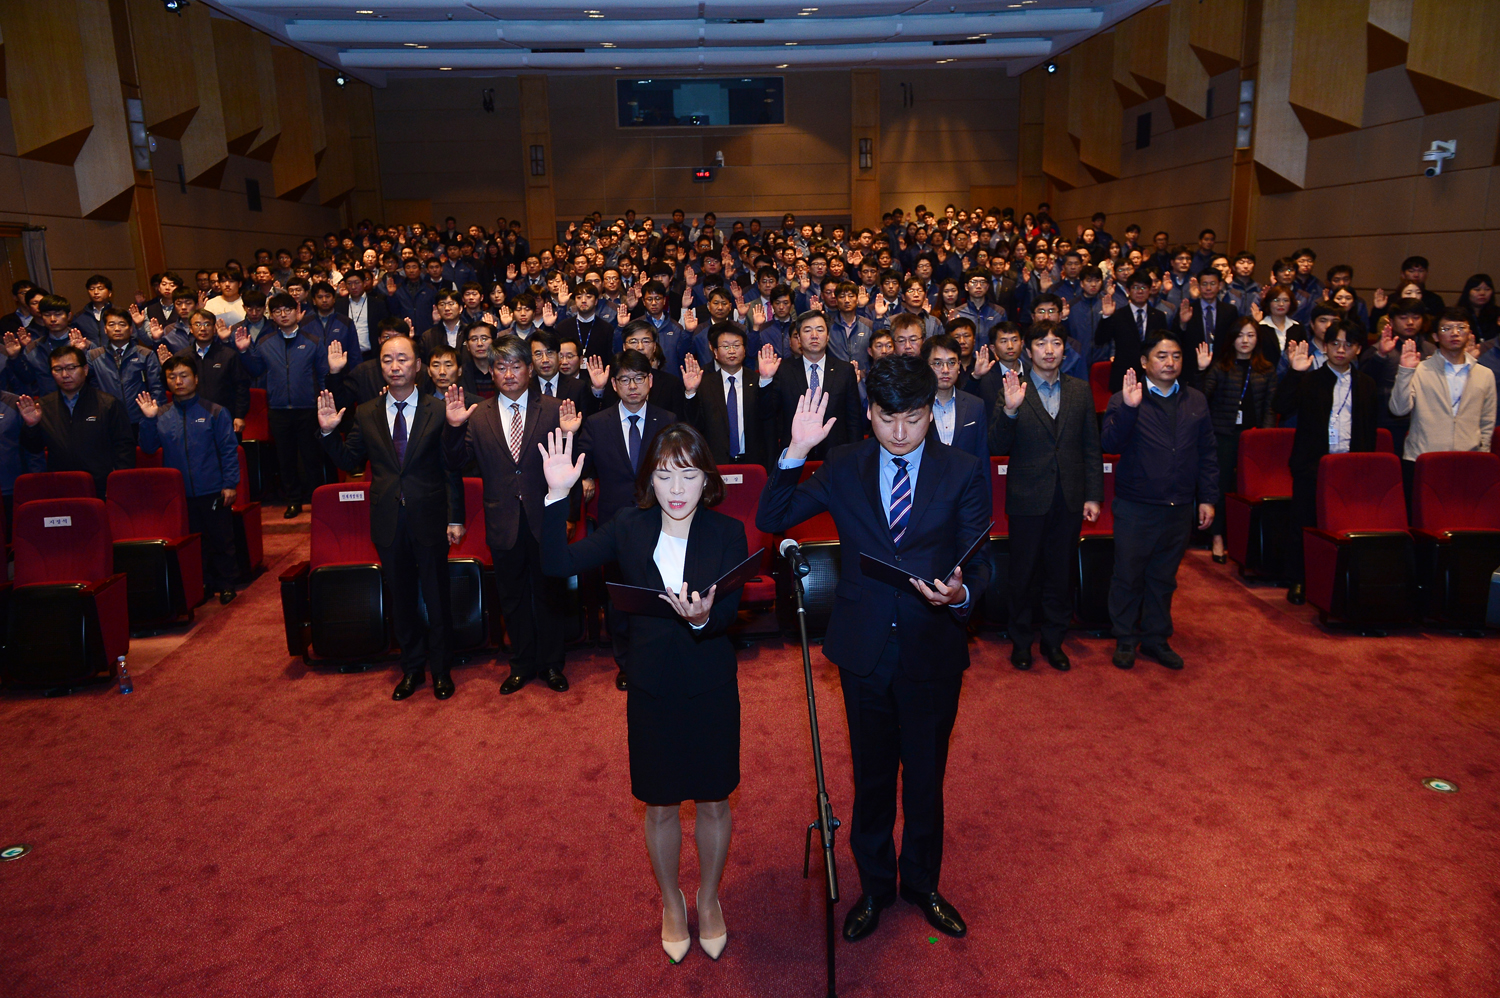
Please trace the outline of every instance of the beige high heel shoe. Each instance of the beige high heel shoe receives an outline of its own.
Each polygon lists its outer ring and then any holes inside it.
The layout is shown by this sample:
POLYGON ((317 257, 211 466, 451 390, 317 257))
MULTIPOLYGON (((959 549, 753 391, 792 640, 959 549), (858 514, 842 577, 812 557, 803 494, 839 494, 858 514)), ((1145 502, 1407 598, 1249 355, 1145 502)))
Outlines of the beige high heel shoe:
MULTIPOLYGON (((700 935, 699 944, 707 955, 715 961, 719 959, 727 944, 727 925, 725 932, 717 937, 709 938, 700 935)), ((695 903, 701 911, 699 900, 700 891, 695 897, 695 903)), ((716 903, 719 907, 722 920, 722 907, 716 897, 716 903)))
MULTIPOLYGON (((663 937, 661 944, 673 964, 681 963, 691 948, 691 934, 687 939, 676 941, 669 941, 663 937)), ((684 911, 686 911, 685 895, 679 890, 679 894, 683 901, 684 911)), ((666 911, 664 906, 663 915, 665 916, 666 911)))

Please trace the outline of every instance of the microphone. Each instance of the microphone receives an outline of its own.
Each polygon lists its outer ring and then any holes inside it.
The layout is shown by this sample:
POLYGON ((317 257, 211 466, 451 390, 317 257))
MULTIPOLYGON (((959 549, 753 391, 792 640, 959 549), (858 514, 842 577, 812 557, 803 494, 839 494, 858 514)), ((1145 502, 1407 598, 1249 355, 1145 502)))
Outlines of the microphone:
POLYGON ((790 538, 784 538, 779 546, 778 553, 788 561, 796 578, 806 578, 811 572, 810 566, 797 541, 790 538))

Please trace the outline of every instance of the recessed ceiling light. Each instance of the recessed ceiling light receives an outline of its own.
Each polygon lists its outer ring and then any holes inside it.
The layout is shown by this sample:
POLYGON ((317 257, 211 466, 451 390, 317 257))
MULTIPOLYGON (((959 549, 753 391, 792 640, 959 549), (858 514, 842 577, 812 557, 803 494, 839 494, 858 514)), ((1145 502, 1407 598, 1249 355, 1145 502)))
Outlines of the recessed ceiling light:
POLYGON ((809 13, 818 11, 819 8, 815 7, 806 7, 802 8, 802 13, 809 13))
POLYGON ((430 47, 428 45, 420 44, 416 44, 414 47, 418 49, 426 49, 430 47))
POLYGON ((358 10, 354 13, 362 15, 372 15, 376 12, 372 10, 358 10))
POLYGON ((952 58, 947 58, 945 59, 936 60, 936 64, 941 64, 950 63, 956 61, 952 58))
POLYGON ((778 64, 774 68, 783 69, 788 68, 789 64, 778 64))
POLYGON ((616 47, 615 43, 605 42, 601 43, 601 47, 606 48, 612 48, 616 47))
POLYGON ((783 43, 787 46, 796 46, 798 43, 794 41, 790 41, 783 43))
POLYGON ((601 13, 588 14, 589 19, 603 19, 604 15, 601 13))
POLYGON ((443 67, 437 67, 442 71, 451 71, 453 67, 441 66, 443 67))
POLYGON ((809 16, 811 12, 805 10, 798 13, 798 16, 809 16))

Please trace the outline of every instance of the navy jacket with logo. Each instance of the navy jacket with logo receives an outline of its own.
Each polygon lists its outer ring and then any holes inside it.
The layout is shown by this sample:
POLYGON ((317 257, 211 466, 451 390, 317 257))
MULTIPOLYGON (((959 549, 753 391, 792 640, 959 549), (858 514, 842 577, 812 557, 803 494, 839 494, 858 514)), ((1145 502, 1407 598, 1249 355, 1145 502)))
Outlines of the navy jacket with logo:
POLYGON ((328 370, 326 349, 323 343, 300 330, 290 338, 274 328, 240 355, 246 371, 255 377, 264 374, 268 409, 315 408, 318 394, 323 389, 328 370))
POLYGON ((179 470, 182 476, 187 497, 215 494, 226 488, 238 488, 239 478, 237 444, 229 411, 214 403, 196 397, 184 403, 173 401, 161 408, 156 417, 142 420, 138 444, 145 453, 163 452, 163 466, 179 470))

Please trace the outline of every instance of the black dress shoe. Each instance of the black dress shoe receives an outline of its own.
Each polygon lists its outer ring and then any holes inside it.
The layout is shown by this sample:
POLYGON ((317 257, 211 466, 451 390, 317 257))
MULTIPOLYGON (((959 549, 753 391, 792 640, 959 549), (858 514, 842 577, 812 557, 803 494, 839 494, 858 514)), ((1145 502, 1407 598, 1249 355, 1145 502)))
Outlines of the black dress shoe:
POLYGON ((512 674, 504 681, 500 687, 500 693, 503 695, 508 695, 517 691, 526 685, 530 678, 516 674, 512 674))
POLYGON ((1141 653, 1157 661, 1163 666, 1173 670, 1181 670, 1184 666, 1184 660, 1164 641, 1158 644, 1142 644, 1139 649, 1141 653))
POLYGON ((1132 669, 1135 659, 1136 645, 1126 642, 1118 641, 1112 657, 1112 664, 1121 669, 1132 669))
POLYGON ((1030 647, 1023 647, 1013 644, 1012 650, 1010 654, 1010 660, 1013 666, 1019 670, 1029 670, 1033 662, 1033 657, 1030 647))
POLYGON ((1227 564, 1227 555, 1223 554, 1211 554, 1211 558, 1214 563, 1221 564, 1227 564))
POLYGON ((628 691, 629 687, 629 681, 626 673, 622 670, 617 672, 615 683, 616 689, 620 691, 628 691))
POLYGON ((1304 605, 1306 600, 1305 593, 1305 587, 1303 583, 1297 583, 1290 587, 1287 592, 1286 597, 1287 601, 1294 605, 1304 605))
POLYGON ((299 504, 289 504, 284 511, 283 516, 286 519, 291 519, 300 515, 303 507, 299 504))
POLYGON ((424 673, 419 672, 405 674, 402 679, 393 690, 392 700, 403 700, 411 696, 424 680, 424 673))
POLYGON ((456 687, 450 675, 443 676, 434 676, 433 681, 433 690, 435 698, 441 700, 445 700, 449 698, 454 694, 456 687))
POLYGON ((899 892, 902 899, 918 907, 930 925, 939 931, 957 938, 963 938, 967 932, 966 924, 954 906, 935 891, 928 893, 921 893, 909 890, 903 886, 899 892))
POLYGON ((218 597, 221 605, 227 605, 233 601, 237 596, 237 592, 230 590, 226 590, 221 592, 220 592, 218 597))
POLYGON ((556 667, 548 670, 544 673, 543 678, 549 688, 556 692, 566 692, 569 688, 569 684, 565 676, 556 667))
POLYGON ((1051 666, 1058 671, 1069 671, 1071 666, 1070 659, 1061 647, 1048 649, 1044 647, 1042 652, 1051 666))
POLYGON ((895 895, 879 897, 863 893, 846 915, 843 928, 843 938, 848 942, 855 942, 871 934, 878 925, 880 911, 895 901, 895 895))

